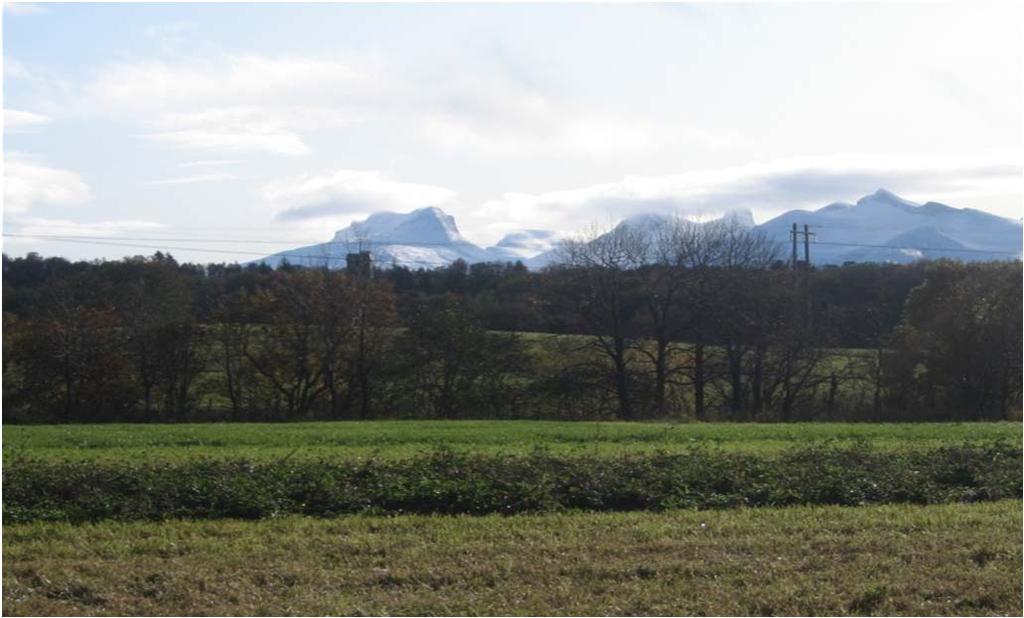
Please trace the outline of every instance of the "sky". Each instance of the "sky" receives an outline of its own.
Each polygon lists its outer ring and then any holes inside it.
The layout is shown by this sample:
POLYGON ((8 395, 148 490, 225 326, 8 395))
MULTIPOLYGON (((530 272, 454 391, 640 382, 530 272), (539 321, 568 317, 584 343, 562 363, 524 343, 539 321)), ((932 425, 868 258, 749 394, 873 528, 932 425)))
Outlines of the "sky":
POLYGON ((976 208, 1017 220, 1024 214, 1024 11, 1019 4, 671 4, 667 5, 99 4, 6 3, 3 11, 4 233, 4 252, 112 259, 172 247, 176 258, 202 261, 241 261, 286 248, 329 240, 335 231, 372 213, 438 206, 455 217, 465 238, 486 247, 515 229, 551 229, 569 233, 643 212, 672 212, 699 219, 746 207, 760 223, 786 210, 854 200, 883 186, 909 199, 976 208), (104 245, 43 238, 57 235, 110 243, 104 245))

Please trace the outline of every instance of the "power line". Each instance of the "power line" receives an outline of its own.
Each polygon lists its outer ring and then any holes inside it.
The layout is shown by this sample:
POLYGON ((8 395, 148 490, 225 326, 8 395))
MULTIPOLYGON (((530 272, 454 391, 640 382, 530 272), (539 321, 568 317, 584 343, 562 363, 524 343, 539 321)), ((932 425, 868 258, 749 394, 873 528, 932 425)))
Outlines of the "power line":
POLYGON ((109 236, 75 235, 36 234, 16 233, 3 233, 4 237, 29 238, 36 238, 52 240, 104 240, 160 242, 200 242, 254 244, 292 244, 306 242, 299 240, 280 240, 274 241, 268 240, 246 239, 211 238, 182 238, 109 236))
POLYGON ((876 248, 904 250, 961 252, 971 253, 990 254, 1021 255, 1019 252, 957 248, 918 247, 901 245, 889 245, 858 243, 848 243, 825 241, 815 241, 815 244, 825 245, 855 247, 876 248))
MULTIPOLYGON (((218 243, 294 245, 304 243, 322 246, 342 245, 347 247, 372 249, 373 246, 385 246, 398 244, 412 246, 450 246, 450 243, 435 241, 413 241, 390 242, 367 240, 331 241, 319 243, 314 241, 212 238, 175 238, 67 235, 39 234, 21 234, 4 232, 3 237, 41 240, 82 244, 161 250, 191 251, 232 255, 239 255, 261 257, 270 257, 264 252, 233 250, 205 247, 192 247, 176 245, 165 245, 135 244, 140 242, 181 243, 218 243)), ((835 246, 901 250, 949 252, 995 255, 1020 256, 1020 252, 958 248, 923 247, 861 243, 849 243, 815 240, 813 244, 835 246)), ((343 260, 345 257, 325 255, 294 254, 283 257, 298 259, 323 260, 343 260)), ((417 260, 412 263, 429 264, 425 261, 417 260)))
POLYGON ((214 238, 172 238, 109 236, 74 235, 32 234, 4 233, 3 237, 26 238, 35 238, 49 240, 63 240, 98 241, 103 240, 122 241, 157 242, 198 242, 250 244, 284 244, 288 245, 301 244, 330 245, 342 245, 356 247, 378 245, 393 245, 398 244, 410 246, 448 246, 452 243, 437 241, 380 241, 355 239, 342 241, 328 241, 324 242, 296 240, 272 240, 250 239, 214 238))
MULTIPOLYGON (((403 241, 351 240, 318 242, 314 240, 301 240, 297 239, 275 240, 227 238, 208 238, 192 237, 184 238, 105 236, 9 233, 3 233, 3 237, 24 238, 35 238, 51 240, 83 241, 172 242, 226 243, 249 244, 281 244, 288 245, 301 244, 320 245, 371 246, 394 245, 398 244, 410 246, 449 246, 450 242, 432 241, 403 241)), ((1018 252, 961 248, 923 247, 903 245, 892 245, 861 243, 850 243, 814 240, 812 244, 836 246, 905 250, 934 251, 942 251, 987 254, 1020 255, 1018 252)), ((205 248, 193 248, 198 251, 210 251, 205 248)), ((801 235, 806 232, 798 231, 801 235)))
MULTIPOLYGON (((175 250, 186 251, 196 251, 212 253, 235 255, 245 255, 263 257, 271 257, 262 252, 228 250, 203 247, 162 246, 92 240, 85 240, 65 237, 51 238, 43 238, 48 240, 78 244, 83 244, 148 249, 163 251, 175 250)), ((283 257, 290 258, 308 259, 343 260, 347 258, 341 256, 319 255, 290 255, 283 257)), ((19 236, 4 233, 3 237, 19 236)), ((32 239, 36 236, 24 236, 32 239)))
MULTIPOLYGON (((315 255, 307 254, 269 255, 265 252, 220 249, 205 247, 194 247, 170 245, 155 245, 115 242, 104 240, 98 240, 94 237, 83 238, 79 237, 55 236, 21 235, 4 233, 3 237, 40 238, 45 241, 92 245, 119 247, 171 252, 172 251, 193 251, 228 255, 251 256, 262 258, 278 257, 283 260, 337 260, 342 261, 347 260, 347 256, 335 256, 324 254, 315 255)), ((404 259, 403 262, 415 266, 431 268, 441 265, 436 262, 427 260, 404 259)), ((336 243, 323 243, 324 244, 339 244, 358 245, 358 243, 336 243)), ((448 245, 445 243, 438 243, 418 243, 416 244, 448 245)), ((133 240, 132 238, 119 238, 123 240, 133 240)))

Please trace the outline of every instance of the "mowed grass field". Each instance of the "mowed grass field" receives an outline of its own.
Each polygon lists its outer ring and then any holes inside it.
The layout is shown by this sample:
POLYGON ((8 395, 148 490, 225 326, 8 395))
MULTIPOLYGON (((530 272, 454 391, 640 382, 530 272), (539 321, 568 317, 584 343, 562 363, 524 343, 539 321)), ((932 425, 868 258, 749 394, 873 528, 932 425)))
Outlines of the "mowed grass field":
POLYGON ((444 447, 457 451, 493 454, 526 454, 540 447, 554 454, 615 455, 654 452, 676 453, 700 446, 740 452, 772 454, 796 446, 828 441, 844 446, 862 442, 878 450, 923 449, 997 440, 1020 446, 1023 426, 1018 422, 986 423, 802 423, 778 424, 569 422, 529 421, 355 421, 349 422, 177 424, 132 424, 12 426, 3 427, 3 459, 23 457, 38 459, 88 459, 146 461, 222 458, 270 459, 379 457, 392 458, 412 457, 444 447))
MULTIPOLYGON (((245 521, 225 519, 102 518, 79 524, 30 518, 3 526, 3 614, 8 615, 863 615, 1021 615, 1022 505, 1019 495, 1019 480, 1009 475, 992 487, 1011 487, 993 499, 973 491, 927 504, 804 505, 610 512, 567 510, 511 515, 349 515, 310 517, 272 509, 245 521)), ((237 464, 199 460, 237 460, 244 473, 207 486, 182 477, 180 481, 196 491, 179 494, 202 508, 208 496, 232 497, 235 479, 242 499, 250 495, 245 482, 260 465, 313 470, 323 458, 347 470, 346 460, 360 459, 365 466, 418 465, 442 447, 462 453, 528 455, 538 448, 551 455, 579 456, 606 476, 619 469, 608 456, 690 452, 695 446, 766 460, 819 443, 835 449, 864 445, 887 461, 914 460, 894 454, 935 452, 931 457, 963 457, 934 449, 998 441, 1020 452, 1022 423, 908 424, 707 424, 510 421, 377 421, 263 424, 4 426, 5 511, 16 502, 16 487, 38 468, 86 476, 101 468, 141 475, 165 468, 192 472, 237 464)), ((848 487, 874 487, 859 474, 899 472, 899 465, 858 467, 846 460, 805 479, 856 477, 848 487)), ((144 502, 151 488, 140 493, 115 476, 76 497, 94 506, 118 499, 122 489, 144 502)), ((445 488, 427 477, 395 477, 398 488, 445 488)), ((938 477, 976 479, 963 459, 938 477)), ((1007 469, 1005 456, 991 466, 983 459, 981 469, 1007 469)), ((177 491, 177 472, 158 478, 177 491)), ((908 482, 915 486, 931 472, 923 469, 908 482)), ((74 492, 53 494, 65 503, 74 492)), ((638 482, 627 473, 626 490, 638 482)), ((702 464, 698 478, 713 474, 702 464)), ((689 482, 673 474, 671 485, 689 482)), ((725 461, 713 452, 707 462, 725 461)))
POLYGON ((521 516, 281 518, 246 523, 235 520, 68 524, 40 523, 4 526, 3 603, 4 615, 631 615, 1021 615, 1021 504, 1020 500, 974 504, 802 507, 700 511, 550 514, 521 516))

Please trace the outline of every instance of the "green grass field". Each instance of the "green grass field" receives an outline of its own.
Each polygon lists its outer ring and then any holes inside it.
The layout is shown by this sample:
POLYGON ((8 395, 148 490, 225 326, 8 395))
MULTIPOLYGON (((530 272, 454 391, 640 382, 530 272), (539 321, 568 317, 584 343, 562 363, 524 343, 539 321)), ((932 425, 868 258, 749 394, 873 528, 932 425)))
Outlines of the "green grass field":
POLYGON ((637 423, 518 421, 372 421, 262 424, 249 423, 144 425, 134 424, 23 426, 3 427, 3 459, 21 456, 46 459, 88 459, 148 461, 189 459, 198 457, 291 458, 314 457, 345 458, 373 455, 398 458, 418 455, 444 446, 454 450, 487 453, 527 453, 539 447, 557 454, 611 455, 657 451, 675 453, 699 445, 751 453, 774 453, 794 446, 829 440, 848 444, 861 440, 878 449, 923 449, 975 441, 1003 440, 1020 446, 1023 430, 1020 422, 986 423, 881 424, 803 423, 781 424, 637 423))
POLYGON ((642 513, 461 517, 406 516, 390 518, 355 516, 328 520, 291 517, 258 521, 177 521, 160 523, 32 524, 4 526, 3 597, 5 615, 489 615, 775 615, 1021 615, 1021 501, 1005 501, 972 505, 817 507, 642 513))
MULTIPOLYGON (((569 511, 516 515, 429 515, 304 517, 276 511, 251 522, 227 519, 100 521, 75 525, 29 517, 3 527, 3 610, 5 615, 288 615, 292 614, 543 615, 711 614, 716 615, 1017 615, 1021 614, 1022 504, 1019 499, 968 503, 774 507, 620 512, 569 511)), ((85 474, 100 468, 125 471, 204 466, 198 459, 237 459, 277 466, 307 458, 297 470, 317 465, 312 459, 333 460, 346 469, 345 459, 373 457, 419 469, 417 462, 400 460, 437 453, 438 447, 485 455, 527 455, 539 447, 551 455, 583 457, 688 452, 696 445, 764 460, 819 443, 837 447, 865 445, 889 460, 889 453, 933 452, 936 448, 1001 441, 1011 449, 1021 449, 1022 423, 918 424, 706 424, 509 421, 378 421, 336 423, 4 426, 5 513, 35 465, 85 474)), ((86 490, 83 501, 112 499, 122 484, 139 501, 147 498, 113 475, 110 495, 86 490)), ((861 474, 848 461, 807 479, 861 474)), ((406 492, 434 482, 394 477, 406 492)), ((1004 472, 1010 469, 986 459, 981 468, 1004 472)), ((597 469, 608 476, 614 462, 601 459, 597 469)), ((252 468, 224 484, 250 479, 252 468)), ((1019 487, 1012 475, 999 483, 1019 487)), ((915 475, 898 482, 924 483, 915 475)))

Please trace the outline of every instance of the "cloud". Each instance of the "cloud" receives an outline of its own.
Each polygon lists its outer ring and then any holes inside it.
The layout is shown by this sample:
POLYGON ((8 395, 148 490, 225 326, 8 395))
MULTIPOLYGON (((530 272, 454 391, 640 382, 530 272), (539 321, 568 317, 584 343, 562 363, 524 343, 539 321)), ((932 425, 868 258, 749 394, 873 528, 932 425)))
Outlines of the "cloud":
POLYGON ((153 124, 156 130, 144 136, 148 139, 175 147, 192 150, 224 152, 261 152, 289 156, 299 156, 309 154, 310 150, 301 137, 293 130, 289 128, 286 120, 255 107, 210 108, 199 112, 161 114, 153 124))
POLYGON ((80 113, 104 116, 116 113, 145 127, 145 138, 176 149, 225 153, 256 152, 287 156, 304 156, 311 152, 303 134, 349 126, 359 121, 360 114, 351 103, 361 97, 359 93, 377 90, 371 65, 337 60, 295 56, 225 55, 192 60, 121 62, 100 67, 95 78, 85 86, 80 113))
POLYGON ((654 148, 669 149, 695 142, 714 148, 733 145, 738 138, 673 123, 669 126, 650 119, 603 110, 591 100, 576 102, 566 99, 558 88, 501 58, 491 55, 449 57, 432 53, 399 62, 377 53, 322 57, 290 55, 231 55, 193 60, 121 62, 102 67, 86 89, 87 106, 95 113, 108 114, 115 110, 148 125, 175 125, 173 129, 154 131, 148 137, 175 147, 194 150, 257 151, 293 156, 310 153, 305 134, 372 123, 442 150, 503 157, 550 155, 621 156, 654 148))
POLYGON ((77 173, 50 167, 24 155, 13 153, 7 153, 4 163, 5 186, 4 193, 4 210, 8 213, 23 213, 38 205, 77 205, 89 201, 91 194, 90 188, 77 173))
POLYGON ((207 174, 151 181, 146 184, 153 185, 195 184, 197 183, 216 182, 239 179, 238 175, 228 173, 216 173, 212 174, 207 174))
POLYGON ((179 21, 168 23, 150 25, 143 29, 143 33, 149 38, 158 39, 162 39, 166 37, 178 37, 191 32, 195 29, 196 23, 189 21, 179 21))
POLYGON ((56 235, 63 236, 97 236, 114 235, 129 232, 156 230, 165 226, 156 222, 141 220, 114 220, 95 222, 75 222, 70 220, 28 217, 18 217, 5 222, 5 228, 18 235, 39 238, 56 235))
POLYGON ((178 49, 183 49, 192 44, 194 33, 196 29, 196 23, 188 21, 174 22, 150 25, 142 29, 142 34, 153 41, 166 53, 177 53, 178 49))
POLYGON ((3 56, 3 72, 6 102, 21 110, 32 109, 30 113, 43 117, 67 116, 70 109, 77 105, 81 98, 79 87, 58 72, 37 64, 26 64, 5 50, 3 56))
POLYGON ((49 10, 37 3, 25 2, 4 2, 3 9, 5 13, 15 16, 39 14, 47 13, 49 10))
POLYGON ((205 150, 227 152, 264 152, 281 155, 296 156, 309 154, 309 148, 297 134, 289 131, 230 130, 180 129, 181 130, 151 133, 146 136, 151 140, 177 148, 193 150, 205 150))
POLYGON ((177 166, 183 168, 232 165, 242 163, 242 160, 234 159, 220 159, 216 160, 200 160, 182 163, 177 166))
POLYGON ((4 128, 18 130, 48 124, 52 120, 44 115, 26 111, 11 109, 4 109, 4 128))
POLYGON ((4 78, 27 80, 31 78, 31 74, 27 66, 19 60, 15 58, 10 54, 4 54, 3 62, 4 66, 4 78))
POLYGON ((274 207, 277 220, 306 220, 345 215, 349 216, 389 210, 409 210, 426 206, 441 205, 454 199, 455 192, 436 186, 394 180, 377 171, 338 170, 318 175, 307 174, 267 185, 262 190, 263 197, 274 207))
POLYGON ((999 156, 979 157, 956 157, 929 155, 884 156, 880 157, 842 156, 791 160, 717 170, 697 171, 659 177, 631 176, 618 181, 573 189, 534 194, 513 192, 486 202, 473 215, 475 220, 491 222, 485 225, 491 232, 538 225, 565 230, 578 229, 591 222, 618 219, 645 212, 669 212, 692 218, 718 216, 730 210, 749 209, 763 219, 788 209, 817 208, 838 200, 854 200, 883 186, 909 198, 925 200, 948 199, 963 195, 1006 192, 1022 193, 1022 157, 1011 153, 1003 153, 999 156))
POLYGON ((116 237, 120 235, 157 230, 164 227, 161 223, 142 220, 111 220, 85 223, 62 219, 38 218, 15 217, 4 220, 4 252, 11 254, 17 254, 43 250, 59 255, 67 255, 72 249, 94 255, 110 251, 112 245, 116 245, 118 241, 96 240, 88 240, 92 238, 116 237), (53 236, 73 237, 60 239, 53 236))
POLYGON ((145 110, 155 108, 171 108, 182 105, 193 106, 198 103, 225 105, 242 104, 256 100, 266 103, 277 101, 295 103, 321 97, 325 94, 352 96, 361 90, 374 88, 372 70, 361 67, 355 62, 296 56, 227 55, 222 57, 179 61, 175 63, 160 61, 125 62, 112 64, 101 68, 95 80, 85 89, 95 105, 124 109, 145 110))

